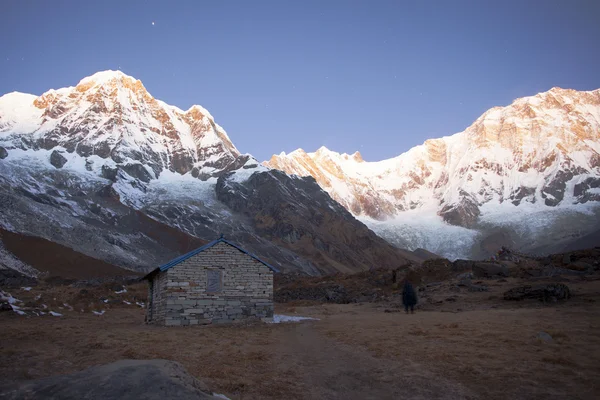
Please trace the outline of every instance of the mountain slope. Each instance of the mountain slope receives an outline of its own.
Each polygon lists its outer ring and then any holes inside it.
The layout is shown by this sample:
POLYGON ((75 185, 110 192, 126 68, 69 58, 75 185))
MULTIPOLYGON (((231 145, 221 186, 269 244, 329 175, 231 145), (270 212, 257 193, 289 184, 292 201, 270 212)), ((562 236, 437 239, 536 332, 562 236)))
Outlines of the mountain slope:
POLYGON ((381 239, 324 193, 312 178, 294 178, 262 166, 250 155, 240 153, 206 110, 198 105, 184 111, 153 98, 140 82, 120 72, 103 71, 82 80, 74 87, 48 91, 40 96, 12 93, 0 97, 0 220, 0 227, 10 231, 44 238, 115 265, 138 270, 154 267, 186 251, 200 239, 210 240, 222 233, 286 271, 299 270, 312 274, 337 270, 352 271, 364 270, 374 265, 394 265, 421 258, 396 248, 381 239), (315 216, 321 218, 308 224, 304 221, 315 216))
POLYGON ((464 131, 451 136, 430 140, 393 159, 376 162, 365 162, 359 153, 351 155, 335 153, 323 147, 313 153, 307 153, 300 149, 288 154, 275 155, 264 165, 302 176, 312 176, 333 198, 379 233, 398 244, 410 248, 423 247, 448 257, 485 255, 478 246, 487 236, 500 230, 506 233, 524 249, 532 249, 550 243, 562 242, 572 235, 582 235, 598 222, 597 203, 600 199, 600 90, 584 92, 554 88, 547 92, 516 100, 509 106, 491 108, 464 131), (558 235, 548 236, 547 228, 563 230, 558 235), (538 221, 524 223, 523 216, 534 216, 538 221), (565 229, 565 222, 574 218, 574 227, 565 229), (554 224, 548 221, 557 219, 565 221, 554 224))

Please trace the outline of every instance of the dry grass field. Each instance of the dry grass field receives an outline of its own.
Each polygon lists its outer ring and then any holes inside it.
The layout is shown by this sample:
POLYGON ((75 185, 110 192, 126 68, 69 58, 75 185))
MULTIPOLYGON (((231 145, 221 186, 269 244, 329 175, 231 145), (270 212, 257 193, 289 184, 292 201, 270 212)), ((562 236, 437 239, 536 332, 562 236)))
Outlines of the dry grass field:
MULTIPOLYGON (((24 317, 12 312, 0 312, 0 384, 78 371, 87 367, 123 359, 167 359, 177 361, 216 392, 225 394, 233 399, 527 399, 595 399, 600 391, 600 280, 575 284, 576 294, 569 302, 546 305, 536 302, 507 304, 493 294, 473 294, 472 301, 463 297, 437 306, 435 299, 428 301, 415 315, 406 315, 392 303, 277 305, 277 313, 315 317, 320 320, 281 324, 256 323, 220 326, 168 328, 144 325, 143 309, 134 305, 98 303, 89 308, 90 300, 100 295, 92 290, 82 294, 75 288, 35 288, 28 292, 13 291, 12 296, 25 299, 40 294, 54 308, 71 300, 74 311, 62 309, 63 317, 24 317), (541 331, 549 333, 554 339, 546 343, 535 336, 541 331), (105 315, 97 316, 88 311, 104 304, 105 315), (77 298, 88 305, 82 313, 78 307, 77 298)), ((128 299, 142 298, 144 287, 129 287, 128 299)), ((437 294, 441 299, 449 296, 439 289, 437 294)))

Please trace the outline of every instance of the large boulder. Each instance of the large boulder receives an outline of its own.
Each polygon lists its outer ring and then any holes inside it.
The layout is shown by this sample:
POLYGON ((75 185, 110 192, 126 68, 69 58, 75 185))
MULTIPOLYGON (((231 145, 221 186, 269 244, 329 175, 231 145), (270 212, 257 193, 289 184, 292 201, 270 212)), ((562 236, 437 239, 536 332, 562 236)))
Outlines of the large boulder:
POLYGON ((558 284, 546 284, 534 286, 528 285, 518 287, 511 289, 504 293, 504 300, 514 300, 535 299, 547 302, 549 301, 566 300, 570 298, 570 289, 564 284, 556 283, 558 284))
POLYGON ((0 388, 0 399, 44 399, 67 400, 79 399, 83 400, 132 399, 160 400, 165 399, 216 399, 202 382, 191 376, 187 372, 179 363, 166 360, 122 360, 109 364, 92 367, 82 371, 66 375, 49 377, 18 384, 13 384, 0 388))
POLYGON ((51 153, 50 158, 50 162, 54 167, 59 169, 63 167, 67 160, 59 151, 55 150, 51 153))
POLYGON ((7 157, 8 156, 8 152, 5 148, 0 146, 0 159, 3 159, 7 157))
POLYGON ((504 265, 495 263, 487 262, 478 262, 473 264, 472 269, 473 273, 475 277, 484 278, 489 278, 499 276, 508 277, 510 272, 508 267, 504 265))
POLYGON ((460 272, 471 271, 473 266, 476 262, 471 260, 458 259, 453 262, 453 270, 456 272, 460 272))

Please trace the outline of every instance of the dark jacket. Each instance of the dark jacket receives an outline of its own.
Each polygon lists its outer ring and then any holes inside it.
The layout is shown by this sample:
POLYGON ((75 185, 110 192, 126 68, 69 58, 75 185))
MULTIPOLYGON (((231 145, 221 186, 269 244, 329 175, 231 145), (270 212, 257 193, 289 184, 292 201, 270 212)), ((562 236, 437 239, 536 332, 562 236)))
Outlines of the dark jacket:
POLYGON ((409 306, 413 306, 417 304, 417 296, 413 286, 410 282, 407 281, 404 283, 402 295, 403 304, 409 306))

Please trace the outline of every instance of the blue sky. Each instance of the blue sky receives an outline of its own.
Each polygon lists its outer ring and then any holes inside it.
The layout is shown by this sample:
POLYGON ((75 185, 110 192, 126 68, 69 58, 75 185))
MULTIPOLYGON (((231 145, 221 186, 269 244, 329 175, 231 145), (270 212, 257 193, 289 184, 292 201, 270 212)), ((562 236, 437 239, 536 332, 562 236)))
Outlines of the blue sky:
POLYGON ((600 89, 600 1, 400 1, 307 0, 297 1, 56 1, 4 0, 0 2, 0 94, 17 91, 40 94, 49 89, 75 85, 82 78, 100 70, 118 69, 141 80, 153 96, 184 109, 196 103, 208 109, 241 151, 251 153, 262 160, 282 151, 289 152, 300 147, 310 152, 323 145, 340 152, 360 151, 367 161, 393 157, 428 139, 462 131, 488 108, 558 86, 583 90, 600 89))

